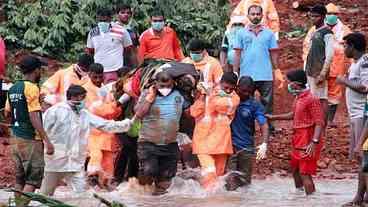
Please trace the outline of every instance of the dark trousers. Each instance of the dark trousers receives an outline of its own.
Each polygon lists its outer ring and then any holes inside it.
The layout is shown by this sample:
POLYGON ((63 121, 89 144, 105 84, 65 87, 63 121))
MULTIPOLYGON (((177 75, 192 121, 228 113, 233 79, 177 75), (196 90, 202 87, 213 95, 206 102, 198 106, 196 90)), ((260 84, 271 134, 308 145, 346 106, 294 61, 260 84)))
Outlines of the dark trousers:
POLYGON ((270 114, 272 114, 273 104, 273 81, 255 81, 256 90, 261 94, 261 103, 264 105, 265 109, 265 113, 270 114))
POLYGON ((139 168, 137 152, 137 138, 130 137, 124 133, 125 134, 118 134, 120 142, 123 146, 115 161, 115 172, 114 174, 115 178, 118 182, 122 182, 124 179, 126 173, 128 178, 133 177, 137 177, 138 175, 138 168, 139 168), (126 172, 128 169, 127 173, 126 172))

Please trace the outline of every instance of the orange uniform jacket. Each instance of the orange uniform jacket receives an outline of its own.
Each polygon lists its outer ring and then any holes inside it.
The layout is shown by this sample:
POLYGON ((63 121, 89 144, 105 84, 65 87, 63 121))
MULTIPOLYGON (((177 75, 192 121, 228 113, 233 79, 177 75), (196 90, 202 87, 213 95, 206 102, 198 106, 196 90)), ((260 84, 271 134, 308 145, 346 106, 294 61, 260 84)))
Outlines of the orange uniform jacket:
POLYGON ((82 85, 86 83, 89 79, 87 76, 80 79, 74 70, 74 64, 69 67, 58 71, 47 80, 44 82, 41 88, 41 94, 50 96, 53 98, 51 98, 53 103, 49 103, 53 105, 59 102, 66 100, 66 92, 70 85, 82 85))
POLYGON ((193 137, 193 154, 208 154, 212 155, 217 154, 232 154, 233 152, 231 133, 230 125, 234 115, 237 107, 239 103, 239 98, 234 92, 228 96, 222 97, 218 95, 218 89, 216 89, 208 98, 207 106, 204 98, 199 99, 191 106, 190 111, 191 115, 195 118, 196 122, 193 137))

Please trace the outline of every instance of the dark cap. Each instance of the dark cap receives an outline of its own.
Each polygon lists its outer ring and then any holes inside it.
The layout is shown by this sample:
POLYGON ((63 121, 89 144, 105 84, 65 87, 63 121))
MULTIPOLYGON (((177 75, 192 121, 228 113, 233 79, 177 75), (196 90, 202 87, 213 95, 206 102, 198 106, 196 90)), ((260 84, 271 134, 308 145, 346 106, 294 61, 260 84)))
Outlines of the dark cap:
POLYGON ((42 61, 38 58, 34 56, 28 55, 22 58, 18 65, 19 66, 22 73, 25 74, 33 72, 34 70, 39 68, 42 66, 46 66, 47 64, 47 63, 42 61))
POLYGON ((323 5, 316 5, 312 7, 310 11, 312 13, 321 14, 319 15, 325 16, 327 14, 327 10, 325 6, 323 5))

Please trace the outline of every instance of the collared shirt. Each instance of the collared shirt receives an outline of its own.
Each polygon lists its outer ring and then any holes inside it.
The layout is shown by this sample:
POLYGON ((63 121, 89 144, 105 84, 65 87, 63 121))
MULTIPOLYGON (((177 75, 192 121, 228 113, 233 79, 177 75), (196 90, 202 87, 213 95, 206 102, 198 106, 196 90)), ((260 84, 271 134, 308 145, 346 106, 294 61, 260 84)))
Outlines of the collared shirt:
POLYGON ((123 121, 109 121, 92 114, 85 109, 82 109, 79 114, 76 114, 66 102, 62 102, 53 106, 46 111, 44 115, 43 125, 50 141, 54 146, 55 150, 53 155, 49 155, 45 154, 45 171, 50 172, 78 172, 83 171, 87 153, 88 136, 91 128, 96 128, 113 133, 124 132, 129 129, 127 123, 123 121))
POLYGON ((250 152, 254 153, 254 145, 255 123, 256 120, 260 125, 264 125, 267 121, 265 115, 265 111, 263 105, 254 98, 251 98, 247 100, 240 103, 236 111, 235 116, 231 124, 231 128, 232 138, 233 145, 237 151, 243 149, 250 152))
POLYGON ((324 118, 323 120, 324 115, 323 115, 321 106, 320 101, 317 97, 313 96, 310 90, 306 90, 297 96, 293 106, 294 117, 293 122, 293 128, 296 129, 303 128, 307 128, 312 126, 319 125, 323 126, 324 124, 324 118))
POLYGON ((143 32, 139 40, 140 46, 138 52, 138 56, 140 60, 149 59, 167 59, 179 61, 183 59, 184 57, 183 53, 181 49, 180 42, 175 31, 169 27, 165 27, 160 35, 155 34, 152 28, 149 29, 143 32))
MULTIPOLYGON (((179 123, 184 107, 184 98, 177 90, 173 90, 168 96, 161 96, 157 95, 154 102, 152 104, 148 113, 143 117, 141 122, 142 126, 139 133, 139 142, 151 142, 157 144, 163 145, 172 143, 176 142, 176 138, 179 127, 179 123)), ((141 104, 145 99, 147 92, 148 91, 144 91, 138 101, 138 104, 141 104)))
POLYGON ((111 72, 116 71, 123 67, 124 63, 123 58, 124 53, 124 49, 132 45, 132 41, 128 32, 124 27, 116 23, 111 23, 109 31, 106 33, 101 32, 98 26, 94 28, 89 32, 87 42, 87 48, 93 48, 95 53, 94 54, 94 59, 96 63, 102 64, 104 68, 104 72, 111 72))
POLYGON ((252 77, 254 81, 272 81, 273 79, 272 64, 271 59, 270 50, 278 48, 277 42, 275 36, 272 31, 266 28, 262 28, 258 35, 251 31, 248 26, 237 33, 237 36, 235 40, 234 48, 242 50, 241 54, 240 69, 240 77, 245 75, 252 77))

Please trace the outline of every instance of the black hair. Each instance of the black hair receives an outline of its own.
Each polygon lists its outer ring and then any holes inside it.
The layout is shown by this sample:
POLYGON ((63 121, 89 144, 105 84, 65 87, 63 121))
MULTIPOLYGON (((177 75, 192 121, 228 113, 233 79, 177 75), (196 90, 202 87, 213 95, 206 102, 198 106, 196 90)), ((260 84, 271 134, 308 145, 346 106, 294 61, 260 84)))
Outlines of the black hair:
POLYGON ((188 50, 191 51, 204 51, 202 50, 206 49, 206 43, 202 40, 195 38, 191 40, 188 45, 188 50))
POLYGON ((245 87, 250 88, 254 93, 255 89, 255 83, 253 79, 249 76, 243 76, 239 79, 238 86, 241 87, 245 87))
POLYGON ((150 12, 150 17, 152 18, 153 17, 157 17, 161 16, 165 18, 165 16, 163 12, 160 8, 153 8, 150 12))
POLYGON ((99 74, 103 74, 104 70, 103 65, 99 63, 92 63, 89 67, 89 72, 99 74))
POLYGON ((118 4, 116 8, 117 13, 124 10, 130 10, 131 13, 132 11, 132 9, 130 5, 128 4, 118 4))
POLYGON ((351 33, 345 36, 343 39, 348 45, 353 47, 355 49, 360 52, 364 52, 366 49, 366 45, 367 45, 365 36, 364 34, 357 32, 353 32, 355 33, 351 33))
POLYGON ((253 8, 257 8, 260 9, 260 12, 263 13, 263 9, 262 6, 261 6, 257 4, 252 4, 254 5, 249 6, 248 10, 248 14, 249 14, 251 9, 253 8))
POLYGON ((299 70, 294 70, 287 73, 287 75, 286 75, 288 80, 294 82, 298 82, 301 87, 305 88, 307 83, 307 78, 306 74, 304 70, 298 69, 299 70))
POLYGON ((72 97, 76 97, 77 96, 86 94, 87 92, 82 86, 76 85, 75 86, 74 84, 70 86, 67 90, 66 94, 67 100, 70 100, 72 97))
POLYGON ((168 82, 169 80, 173 80, 173 78, 169 73, 165 71, 160 71, 162 72, 158 72, 156 75, 156 81, 163 82, 168 82))
POLYGON ((221 82, 229 83, 228 84, 236 85, 238 81, 238 77, 235 73, 231 72, 226 72, 222 75, 221 82))
POLYGON ((98 15, 96 16, 105 17, 111 17, 112 15, 112 10, 108 8, 99 8, 96 13, 98 15))
POLYGON ((311 13, 315 13, 323 16, 326 16, 327 12, 327 10, 325 6, 323 5, 318 4, 318 5, 313 6, 310 11, 311 13))
POLYGON ((93 57, 91 55, 84 53, 83 54, 79 56, 78 63, 78 65, 86 68, 90 68, 89 67, 94 61, 93 57))

